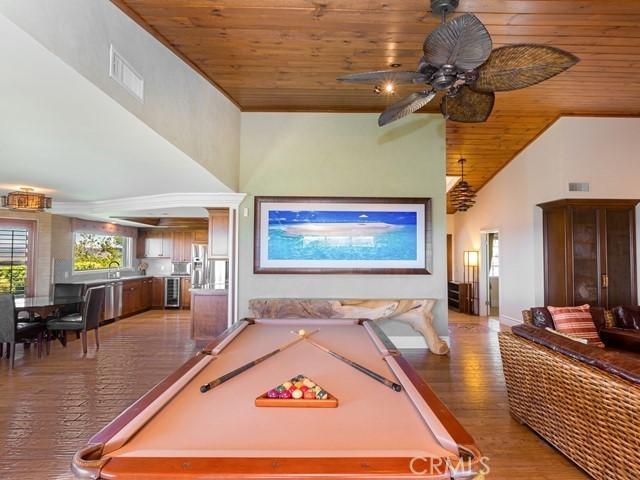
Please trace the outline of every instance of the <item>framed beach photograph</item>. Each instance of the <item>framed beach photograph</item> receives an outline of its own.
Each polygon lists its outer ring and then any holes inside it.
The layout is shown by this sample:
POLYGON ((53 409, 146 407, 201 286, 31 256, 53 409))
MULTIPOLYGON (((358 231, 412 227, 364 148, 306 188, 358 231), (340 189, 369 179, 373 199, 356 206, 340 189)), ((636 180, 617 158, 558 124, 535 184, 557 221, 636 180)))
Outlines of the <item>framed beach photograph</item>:
POLYGON ((255 197, 254 273, 271 274, 277 273, 286 274, 430 274, 432 251, 431 228, 431 198, 305 197, 255 197))

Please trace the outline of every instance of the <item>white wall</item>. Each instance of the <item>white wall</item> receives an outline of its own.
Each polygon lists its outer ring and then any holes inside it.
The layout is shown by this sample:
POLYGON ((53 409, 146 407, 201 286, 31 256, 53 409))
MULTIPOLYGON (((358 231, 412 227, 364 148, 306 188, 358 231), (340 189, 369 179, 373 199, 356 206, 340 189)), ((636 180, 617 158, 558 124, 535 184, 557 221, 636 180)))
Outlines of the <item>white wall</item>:
MULTIPOLYGON (((238 189, 239 137, 240 112, 236 106, 214 87, 110 2, 105 0, 0 0, 0 13, 31 35, 45 47, 83 75, 166 139, 203 166, 233 191, 238 189), (108 76, 109 48, 111 42, 144 78, 145 88, 145 100, 142 104, 108 76)), ((42 71, 42 77, 46 78, 48 72, 42 71)))
MULTIPOLYGON (((414 116, 385 129, 377 127, 377 114, 274 113, 242 113, 240 189, 248 195, 241 207, 249 210, 248 217, 240 216, 239 249, 239 308, 241 316, 247 314, 248 299, 266 297, 320 298, 440 298, 435 311, 437 328, 441 334, 447 335, 446 284, 445 155, 444 122, 439 115, 414 116), (352 196, 382 196, 433 197, 433 216, 434 266, 432 275, 253 275, 253 195, 352 196)), ((391 334, 412 335, 411 331, 403 326, 390 325, 391 334)))
MULTIPOLYGON (((542 213, 536 204, 563 198, 639 198, 640 164, 636 155, 640 148, 640 119, 626 118, 596 118, 564 117, 558 121, 510 163, 479 192, 476 205, 467 212, 455 214, 455 259, 461 259, 464 250, 480 250, 480 235, 483 230, 498 230, 500 234, 500 313, 504 320, 521 321, 521 309, 544 304, 543 274, 542 213), (590 193, 568 192, 568 182, 590 182, 590 193)), ((462 278, 462 261, 456 262, 455 279, 462 278)))

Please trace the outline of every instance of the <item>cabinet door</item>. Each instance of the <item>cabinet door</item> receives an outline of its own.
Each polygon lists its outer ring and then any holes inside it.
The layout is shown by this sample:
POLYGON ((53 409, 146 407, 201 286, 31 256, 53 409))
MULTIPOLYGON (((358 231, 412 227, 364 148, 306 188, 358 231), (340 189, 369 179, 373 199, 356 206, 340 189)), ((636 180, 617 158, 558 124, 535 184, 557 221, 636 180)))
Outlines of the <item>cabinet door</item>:
POLYGON ((209 212, 209 256, 227 257, 229 254, 228 248, 229 236, 229 209, 211 209, 209 212))
POLYGON ((162 239, 162 246, 163 256, 169 258, 171 257, 172 253, 172 246, 173 236, 172 232, 163 232, 161 233, 162 239))
POLYGON ((191 298, 191 294, 190 290, 191 286, 191 278, 181 278, 181 307, 186 308, 190 308, 191 298))
POLYGON ((145 249, 146 231, 140 229, 139 228, 138 233, 136 240, 136 258, 144 258, 146 255, 145 249))
POLYGON ((164 308, 164 278, 155 277, 152 282, 152 307, 157 308, 164 308))
POLYGON ((208 232, 205 230, 197 230, 193 232, 193 242, 196 243, 203 243, 203 244, 208 242, 208 232))
POLYGON ((194 235, 192 231, 188 231, 183 233, 182 256, 182 261, 187 262, 192 262, 192 247, 194 235))
POLYGON ((606 253, 606 276, 602 279, 606 288, 602 288, 606 295, 607 301, 605 307, 610 308, 622 305, 635 305, 637 301, 635 266, 635 227, 634 210, 609 208, 604 211, 605 215, 606 253))
POLYGON ((600 276, 600 262, 599 255, 600 247, 599 224, 599 209, 594 207, 576 207, 571 210, 572 224, 571 232, 572 236, 573 280, 573 305, 589 304, 594 306, 601 305, 600 276))
POLYGON ((173 232, 172 248, 172 252, 171 257, 173 262, 179 262, 184 261, 183 256, 184 232, 173 232))
POLYGON ((133 292, 130 287, 125 286, 123 287, 122 304, 122 316, 126 316, 131 314, 134 310, 133 309, 133 292))
POLYGON ((164 257, 163 244, 163 238, 161 232, 150 232, 152 231, 146 233, 145 240, 145 257, 164 257))
POLYGON ((152 300, 152 289, 153 279, 142 279, 141 302, 140 308, 144 310, 151 308, 152 300))

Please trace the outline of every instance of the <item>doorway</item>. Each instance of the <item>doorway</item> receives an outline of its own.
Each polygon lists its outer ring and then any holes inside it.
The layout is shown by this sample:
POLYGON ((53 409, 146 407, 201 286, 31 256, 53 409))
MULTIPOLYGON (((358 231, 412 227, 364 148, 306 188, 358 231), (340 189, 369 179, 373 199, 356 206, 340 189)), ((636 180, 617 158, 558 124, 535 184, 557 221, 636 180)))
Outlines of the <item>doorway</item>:
POLYGON ((494 317, 499 317, 499 277, 500 273, 499 248, 499 232, 488 232, 486 246, 487 249, 485 258, 487 258, 487 297, 486 302, 488 315, 494 317))

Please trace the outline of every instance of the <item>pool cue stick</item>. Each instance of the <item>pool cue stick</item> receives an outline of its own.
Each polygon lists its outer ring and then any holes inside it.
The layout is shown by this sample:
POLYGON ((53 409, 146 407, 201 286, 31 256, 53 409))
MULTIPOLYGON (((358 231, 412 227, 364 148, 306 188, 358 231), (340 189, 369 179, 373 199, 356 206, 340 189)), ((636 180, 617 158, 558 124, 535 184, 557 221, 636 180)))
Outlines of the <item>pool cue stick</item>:
POLYGON ((310 335, 320 330, 315 330, 304 335, 292 341, 285 344, 273 351, 264 355, 256 360, 251 361, 220 377, 215 379, 207 384, 203 384, 200 388, 201 393, 205 393, 210 390, 246 371, 273 356, 279 353, 304 339, 310 335))
MULTIPOLYGON (((395 391, 400 392, 403 388, 398 384, 387 379, 381 375, 329 349, 302 335, 301 338, 306 340, 314 346, 340 360, 368 376, 374 379, 395 391)), ((291 331, 297 335, 299 333, 291 331)))

